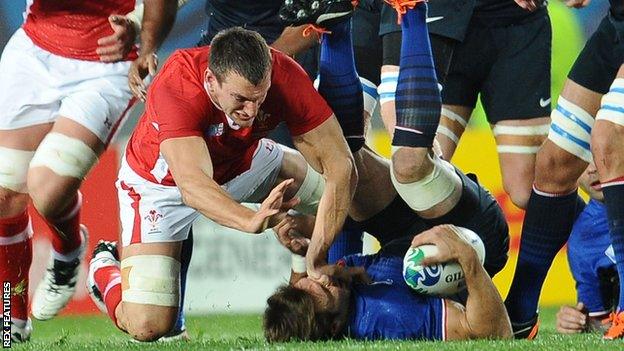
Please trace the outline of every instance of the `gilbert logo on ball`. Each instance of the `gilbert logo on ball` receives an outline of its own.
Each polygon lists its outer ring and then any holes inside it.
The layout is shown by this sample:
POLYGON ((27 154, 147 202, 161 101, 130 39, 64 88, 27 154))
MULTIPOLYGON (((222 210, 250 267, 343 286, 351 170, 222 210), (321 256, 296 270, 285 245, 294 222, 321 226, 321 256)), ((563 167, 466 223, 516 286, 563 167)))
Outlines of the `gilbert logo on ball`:
MULTIPOLYGON (((418 293, 437 296, 448 296, 453 295, 465 289, 465 282, 463 270, 457 262, 449 262, 437 264, 429 266, 422 266, 421 263, 426 257, 435 256, 438 252, 438 248, 434 245, 427 244, 417 247, 413 247, 408 250, 404 258, 403 273, 404 279, 407 284, 418 293)), ((471 245, 476 251, 482 265, 485 258, 485 249, 482 241, 477 234, 470 230, 462 227, 457 227, 457 233, 460 237, 471 245)))

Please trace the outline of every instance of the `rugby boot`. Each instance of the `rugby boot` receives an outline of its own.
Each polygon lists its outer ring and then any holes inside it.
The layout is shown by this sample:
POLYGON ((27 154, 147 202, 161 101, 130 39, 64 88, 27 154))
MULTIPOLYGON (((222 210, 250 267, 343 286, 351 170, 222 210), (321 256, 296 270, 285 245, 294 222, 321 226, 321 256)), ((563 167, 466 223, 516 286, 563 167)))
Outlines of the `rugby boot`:
POLYGON ((112 242, 100 240, 93 250, 92 258, 90 261, 87 278, 87 289, 91 298, 100 311, 107 314, 107 309, 104 300, 104 293, 97 286, 95 279, 95 272, 99 269, 104 267, 113 266, 120 267, 117 245, 116 242, 112 242))
POLYGON ((46 272, 33 297, 31 314, 38 320, 48 320, 57 315, 59 311, 65 307, 75 292, 81 263, 85 253, 88 243, 88 232, 85 226, 81 225, 80 228, 82 239, 79 256, 70 262, 66 262, 55 259, 51 256, 47 267, 46 272))
POLYGON ((603 336, 603 339, 607 340, 611 340, 620 339, 624 338, 624 311, 617 312, 612 312, 609 317, 611 324, 609 328, 603 336))
POLYGON ((11 327, 11 341, 17 343, 29 341, 32 330, 32 323, 29 317, 26 321, 21 320, 17 319, 11 319, 10 325, 11 327))
POLYGON ((279 12, 280 18, 286 23, 293 26, 297 26, 306 24, 310 24, 322 28, 327 28, 336 23, 342 22, 351 17, 354 7, 358 3, 351 0, 285 0, 279 12))
POLYGON ((538 333, 540 323, 538 317, 537 313, 532 319, 527 322, 521 323, 511 323, 512 327, 513 334, 515 339, 524 339, 531 340, 535 339, 538 333))

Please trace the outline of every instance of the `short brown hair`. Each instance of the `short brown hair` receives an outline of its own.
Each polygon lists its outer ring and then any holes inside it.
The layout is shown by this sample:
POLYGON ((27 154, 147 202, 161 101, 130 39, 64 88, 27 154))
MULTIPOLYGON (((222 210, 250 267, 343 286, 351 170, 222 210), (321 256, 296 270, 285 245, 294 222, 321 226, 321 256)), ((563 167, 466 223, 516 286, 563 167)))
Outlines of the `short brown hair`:
POLYGON ((280 287, 267 301, 268 306, 265 311, 263 324, 265 337, 270 342, 307 341, 327 340, 332 338, 331 327, 332 316, 325 313, 319 313, 315 311, 315 305, 312 296, 304 290, 287 285, 280 287))
POLYGON ((246 79, 255 86, 264 80, 271 73, 272 61, 270 50, 265 40, 256 32, 239 27, 234 27, 220 31, 212 40, 211 45, 209 63, 209 68, 216 77, 218 82, 222 83, 225 76, 229 73, 235 72, 246 79))

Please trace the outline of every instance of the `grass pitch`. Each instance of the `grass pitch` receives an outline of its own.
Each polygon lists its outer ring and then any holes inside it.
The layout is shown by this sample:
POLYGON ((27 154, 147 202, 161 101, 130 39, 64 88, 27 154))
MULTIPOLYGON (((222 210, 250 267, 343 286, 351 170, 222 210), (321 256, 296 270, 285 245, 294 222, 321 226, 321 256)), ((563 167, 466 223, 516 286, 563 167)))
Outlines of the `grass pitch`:
POLYGON ((270 345, 264 342, 261 327, 261 318, 260 314, 246 315, 212 315, 187 318, 187 327, 193 341, 164 344, 141 344, 130 342, 128 337, 115 329, 110 321, 103 316, 77 317, 60 317, 48 322, 34 322, 34 331, 31 342, 23 344, 13 344, 13 349, 20 350, 150 350, 312 350, 415 350, 422 351, 473 350, 624 350, 624 341, 604 342, 599 334, 590 334, 567 336, 557 334, 555 330, 555 320, 556 308, 546 308, 541 310, 541 326, 538 339, 534 341, 491 341, 487 340, 464 342, 396 342, 392 341, 372 342, 364 342, 349 340, 321 343, 294 343, 270 345))

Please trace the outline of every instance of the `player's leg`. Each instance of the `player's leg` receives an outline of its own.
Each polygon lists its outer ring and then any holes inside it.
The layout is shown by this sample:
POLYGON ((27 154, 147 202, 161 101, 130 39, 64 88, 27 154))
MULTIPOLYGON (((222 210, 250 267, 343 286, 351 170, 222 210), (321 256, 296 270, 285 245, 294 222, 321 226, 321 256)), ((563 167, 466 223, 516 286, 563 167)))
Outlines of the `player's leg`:
POLYGON ((461 194, 461 180, 450 164, 445 163, 430 152, 439 122, 441 107, 440 91, 434 68, 428 33, 425 21, 427 9, 425 3, 419 3, 402 15, 402 38, 400 66, 396 91, 396 124, 394 128, 392 166, 391 176, 396 189, 405 201, 422 216, 432 218, 440 215, 456 204, 461 194))
POLYGON ((28 319, 28 275, 32 259, 32 230, 29 216, 26 210, 29 199, 26 183, 29 164, 40 142, 49 130, 54 119, 53 115, 58 108, 58 94, 48 85, 50 78, 47 72, 45 59, 38 55, 40 51, 20 28, 12 37, 4 48, 0 62, 0 107, 2 111, 0 115, 0 279, 5 282, 9 282, 11 286, 12 317, 11 322, 12 340, 23 341, 29 338, 31 329, 28 319))
POLYGON ((532 192, 527 205, 527 210, 523 225, 519 257, 509 294, 506 299, 506 305, 517 337, 526 337, 530 335, 537 322, 536 312, 541 288, 549 268, 556 254, 567 240, 574 220, 583 207, 583 202, 577 194, 577 180, 591 160, 590 143, 590 135, 594 122, 593 117, 599 109, 601 96, 607 92, 621 61, 615 67, 608 61, 615 51, 612 45, 614 41, 613 27, 606 17, 586 44, 571 70, 555 109, 551 114, 551 127, 547 139, 537 153, 536 160, 535 180, 532 192))
POLYGON ((437 130, 436 140, 439 144, 443 158, 450 161, 455 153, 459 141, 465 130, 472 113, 474 107, 455 105, 451 105, 443 104, 441 113, 440 124, 437 130))
POLYGON ((28 175, 28 187, 35 208, 45 219, 52 233, 52 254, 45 274, 35 293, 32 312, 37 319, 46 320, 55 316, 67 303, 75 291, 79 267, 87 246, 87 229, 79 223, 82 202, 81 195, 78 190, 83 180, 95 164, 117 129, 131 104, 131 95, 128 88, 126 75, 129 64, 125 62, 112 64, 85 62, 77 62, 60 57, 52 56, 51 66, 59 73, 71 78, 63 88, 63 93, 57 119, 53 127, 40 144, 30 164, 28 175))
MULTIPOLYGON (((616 261, 616 266, 619 273, 620 281, 624 281, 624 164, 624 112, 624 64, 619 70, 616 78, 610 88, 609 92, 603 96, 600 109, 596 118, 596 122, 592 131, 592 151, 601 182, 609 221, 611 240, 616 261)), ((620 296, 616 310, 618 314, 612 321, 612 325, 605 335, 605 339, 619 339, 624 337, 624 287, 620 284, 620 296)))

